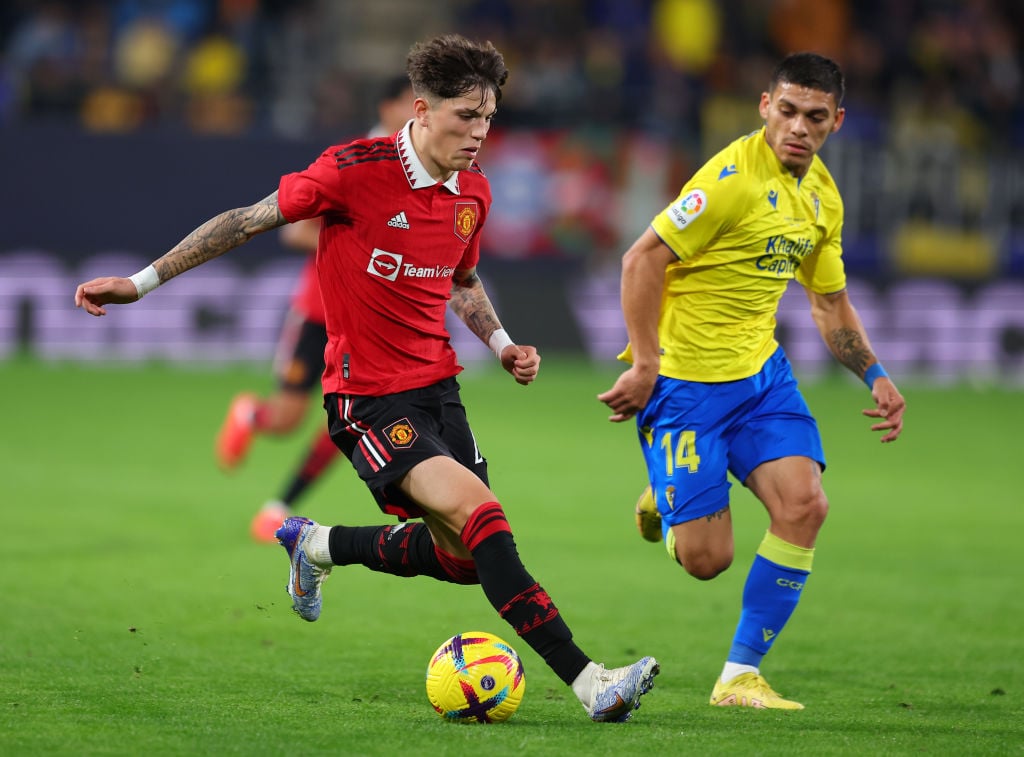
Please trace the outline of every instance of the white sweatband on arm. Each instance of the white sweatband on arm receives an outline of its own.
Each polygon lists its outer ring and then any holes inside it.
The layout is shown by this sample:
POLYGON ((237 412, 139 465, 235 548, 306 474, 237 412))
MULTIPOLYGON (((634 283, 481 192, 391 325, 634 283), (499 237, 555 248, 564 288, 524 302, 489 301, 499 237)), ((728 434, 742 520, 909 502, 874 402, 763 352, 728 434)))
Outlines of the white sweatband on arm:
POLYGON ((138 299, 142 299, 144 295, 156 288, 161 284, 159 276, 154 266, 150 266, 129 277, 137 289, 138 295, 138 299))
POLYGON ((515 343, 509 336, 507 332, 502 328, 494 331, 488 341, 488 345, 494 354, 500 359, 502 352, 504 348, 515 343))

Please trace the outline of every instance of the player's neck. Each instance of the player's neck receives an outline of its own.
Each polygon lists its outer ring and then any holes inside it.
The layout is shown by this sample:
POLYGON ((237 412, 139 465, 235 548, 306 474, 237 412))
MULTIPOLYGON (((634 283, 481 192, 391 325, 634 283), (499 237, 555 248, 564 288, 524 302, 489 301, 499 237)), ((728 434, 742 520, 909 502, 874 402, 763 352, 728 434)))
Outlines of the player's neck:
POLYGON ((427 147, 429 139, 427 132, 414 122, 410 130, 410 136, 412 147, 424 168, 435 181, 442 183, 446 182, 455 172, 451 170, 443 169, 433 160, 427 147))

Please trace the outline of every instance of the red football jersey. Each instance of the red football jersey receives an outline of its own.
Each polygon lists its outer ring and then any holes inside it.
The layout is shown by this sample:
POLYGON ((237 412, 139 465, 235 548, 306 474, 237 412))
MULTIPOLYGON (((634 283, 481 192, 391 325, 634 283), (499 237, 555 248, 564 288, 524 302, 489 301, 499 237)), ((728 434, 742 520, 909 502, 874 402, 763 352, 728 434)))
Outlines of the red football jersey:
POLYGON ((303 267, 297 286, 292 296, 291 307, 306 320, 323 325, 327 321, 316 270, 315 254, 311 253, 303 267))
POLYGON ((408 127, 393 136, 358 140, 328 149, 307 170, 282 176, 277 202, 288 222, 320 216, 323 220, 316 260, 329 340, 325 355, 324 392, 378 396, 426 386, 461 372, 444 323, 454 270, 474 268, 479 260, 479 237, 491 200, 489 183, 476 164, 441 184, 432 179, 413 150, 408 127))

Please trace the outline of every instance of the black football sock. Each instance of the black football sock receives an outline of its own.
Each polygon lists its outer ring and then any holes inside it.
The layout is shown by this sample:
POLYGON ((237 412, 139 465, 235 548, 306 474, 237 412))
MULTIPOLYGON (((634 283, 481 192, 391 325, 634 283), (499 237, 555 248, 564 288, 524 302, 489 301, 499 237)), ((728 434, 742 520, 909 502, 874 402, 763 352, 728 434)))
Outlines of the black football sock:
POLYGON ((299 467, 290 480, 281 498, 281 502, 290 509, 303 494, 324 472, 340 451, 327 433, 323 432, 316 439, 309 448, 299 467))
POLYGON ((462 532, 461 537, 473 556, 481 585, 489 601, 527 644, 538 653, 566 684, 570 685, 591 660, 573 643, 571 632, 550 597, 525 569, 518 554, 511 530, 500 506, 496 501, 483 504, 473 513, 462 532))
POLYGON ((442 581, 464 584, 478 583, 472 561, 460 559, 435 547, 427 527, 422 522, 391 525, 355 527, 333 526, 329 533, 329 545, 332 562, 337 565, 361 564, 375 571, 406 577, 425 575, 442 581))

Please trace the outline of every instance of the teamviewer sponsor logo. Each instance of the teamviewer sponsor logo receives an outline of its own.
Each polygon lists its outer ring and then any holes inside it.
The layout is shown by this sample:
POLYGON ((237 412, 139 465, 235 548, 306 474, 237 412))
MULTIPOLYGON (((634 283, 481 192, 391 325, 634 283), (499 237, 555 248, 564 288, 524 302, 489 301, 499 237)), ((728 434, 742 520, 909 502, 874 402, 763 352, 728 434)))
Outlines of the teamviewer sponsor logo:
POLYGON ((403 259, 403 255, 382 250, 375 248, 372 253, 368 265, 367 272, 375 276, 391 281, 395 281, 401 268, 403 259))

